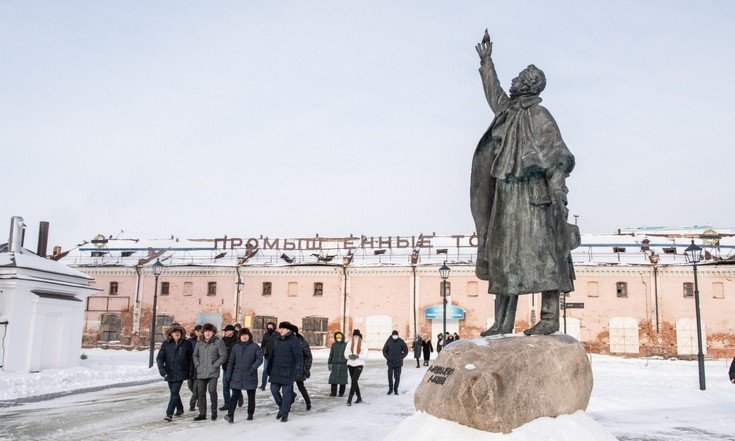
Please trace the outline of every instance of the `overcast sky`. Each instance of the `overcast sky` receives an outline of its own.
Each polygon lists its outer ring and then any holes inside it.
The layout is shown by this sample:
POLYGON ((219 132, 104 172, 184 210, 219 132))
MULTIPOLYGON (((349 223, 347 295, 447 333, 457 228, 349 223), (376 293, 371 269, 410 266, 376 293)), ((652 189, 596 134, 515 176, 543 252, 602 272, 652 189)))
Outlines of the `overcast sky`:
POLYGON ((34 248, 38 220, 51 221, 51 245, 71 246, 100 233, 133 237, 287 236, 360 234, 375 235, 472 233, 474 226, 469 209, 469 176, 472 153, 493 116, 483 96, 474 46, 487 26, 494 42, 494 58, 503 87, 530 62, 544 70, 549 84, 542 95, 578 165, 568 181, 570 208, 584 232, 611 232, 620 227, 707 224, 732 227, 735 210, 732 177, 735 143, 730 132, 735 121, 735 2, 596 2, 392 1, 74 2, 0 1, 0 195, 0 232, 6 232, 12 215, 22 215, 29 226, 27 247, 34 248))

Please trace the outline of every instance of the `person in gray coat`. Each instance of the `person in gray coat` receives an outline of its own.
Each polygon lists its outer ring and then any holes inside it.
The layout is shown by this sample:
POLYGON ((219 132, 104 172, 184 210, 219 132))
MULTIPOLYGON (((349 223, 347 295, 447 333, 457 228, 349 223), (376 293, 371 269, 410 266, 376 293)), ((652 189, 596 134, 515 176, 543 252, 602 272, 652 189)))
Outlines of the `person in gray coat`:
POLYGON ((234 423, 234 410, 242 398, 242 390, 246 390, 247 396, 247 420, 252 420, 255 408, 255 393, 258 386, 258 368, 263 362, 263 354, 258 344, 253 341, 253 337, 251 331, 247 328, 242 328, 239 332, 239 342, 233 346, 229 356, 225 372, 226 380, 232 390, 232 393, 228 408, 228 413, 224 419, 230 423, 234 423))
POLYGON ((227 360, 228 355, 225 343, 215 335, 217 330, 214 325, 208 323, 202 326, 202 335, 194 348, 193 358, 199 392, 198 403, 199 415, 193 419, 199 421, 206 419, 207 408, 206 395, 206 391, 209 391, 212 409, 211 414, 211 420, 217 420, 217 385, 221 367, 227 360))
POLYGON ((423 341, 420 336, 416 334, 414 339, 412 348, 415 360, 416 360, 416 368, 420 368, 420 359, 422 355, 423 345, 423 341))

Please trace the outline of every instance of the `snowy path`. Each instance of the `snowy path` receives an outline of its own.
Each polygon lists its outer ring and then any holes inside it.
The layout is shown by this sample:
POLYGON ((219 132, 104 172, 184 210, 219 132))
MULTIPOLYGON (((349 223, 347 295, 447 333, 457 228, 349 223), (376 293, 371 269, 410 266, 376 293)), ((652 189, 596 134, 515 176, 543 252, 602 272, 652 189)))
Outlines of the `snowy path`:
MULTIPOLYGON (((405 367, 399 396, 387 396, 385 361, 381 360, 369 360, 360 382, 364 403, 347 407, 345 398, 329 397, 328 373, 325 361, 315 360, 312 375, 306 384, 312 398, 313 410, 306 412, 302 398, 296 400, 288 423, 280 423, 275 417, 277 410, 269 391, 257 391, 255 421, 246 421, 244 408, 237 409, 233 425, 223 420, 223 411, 217 421, 193 422, 196 412, 190 412, 170 423, 163 422, 168 391, 164 383, 85 394, 0 411, 0 440, 82 440, 137 439, 141 440, 184 439, 231 440, 233 436, 248 434, 281 441, 333 437, 361 440, 381 439, 406 417, 414 413, 412 393, 427 368, 416 369, 410 360, 405 367)), ((186 403, 190 395, 187 389, 181 396, 186 403)))
MULTIPOLYGON (((326 360, 316 357, 308 385, 314 408, 308 413, 300 397, 295 404, 289 422, 284 425, 274 418, 277 411, 269 392, 258 391, 255 421, 245 421, 243 409, 238 409, 235 424, 229 424, 221 418, 216 421, 193 422, 191 412, 169 424, 163 421, 168 392, 165 383, 87 393, 0 410, 0 440, 94 440, 127 439, 143 440, 182 439, 231 440, 233 436, 254 435, 261 439, 275 439, 279 441, 339 439, 381 440, 414 411, 412 394, 427 368, 415 369, 412 359, 406 361, 399 396, 387 396, 385 364, 378 353, 372 354, 361 381, 365 403, 347 408, 344 399, 328 397, 326 360)), ((697 383, 697 364, 691 361, 628 359, 604 356, 592 356, 595 384, 588 414, 622 441, 735 441, 735 425, 732 421, 735 386, 727 380, 728 360, 707 361, 707 391, 699 391, 697 383)), ((190 394, 186 390, 182 395, 186 403, 190 394)))

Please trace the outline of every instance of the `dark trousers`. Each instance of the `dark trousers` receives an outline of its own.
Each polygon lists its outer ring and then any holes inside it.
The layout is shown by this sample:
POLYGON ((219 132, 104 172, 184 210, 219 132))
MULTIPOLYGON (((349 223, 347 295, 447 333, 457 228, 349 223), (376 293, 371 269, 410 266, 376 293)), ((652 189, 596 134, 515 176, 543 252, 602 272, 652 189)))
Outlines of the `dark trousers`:
POLYGON ((279 407, 280 413, 283 415, 288 415, 291 406, 293 395, 293 383, 284 385, 281 384, 271 383, 270 389, 276 403, 279 407))
MULTIPOLYGON (((242 391, 238 389, 231 389, 231 399, 229 405, 228 414, 230 417, 234 417, 234 413, 236 408, 239 401, 243 396, 242 391)), ((255 389, 250 390, 246 390, 247 396, 247 411, 248 415, 253 415, 255 408, 255 389)))
POLYGON ((393 367, 388 365, 388 382, 390 391, 397 391, 399 386, 402 367, 401 366, 393 367))
POLYGON ((337 394, 338 388, 339 386, 339 396, 341 397, 345 394, 346 385, 342 384, 341 385, 331 384, 331 391, 330 396, 336 396, 337 394))
POLYGON ((264 356, 262 367, 263 365, 262 378, 261 389, 264 389, 267 383, 268 374, 268 370, 269 360, 265 357, 264 356))
POLYGON ((230 388, 229 381, 227 381, 227 377, 225 368, 222 372, 223 394, 224 406, 229 406, 230 400, 230 388))
POLYGON ((361 399, 361 395, 358 382, 360 376, 363 370, 363 366, 348 366, 348 371, 351 379, 350 392, 349 390, 348 402, 351 402, 354 395, 356 395, 358 399, 361 399))
POLYGON ((217 399, 218 401, 217 389, 218 377, 205 379, 197 379, 198 396, 198 400, 197 402, 200 415, 206 415, 207 411, 207 391, 209 392, 210 400, 213 414, 217 412, 217 399))
POLYGON ((168 406, 166 411, 166 415, 171 416, 174 414, 174 411, 179 411, 183 412, 183 405, 182 401, 180 397, 180 390, 184 381, 177 381, 175 382, 168 382, 170 392, 170 396, 168 406))
POLYGON ((187 382, 188 389, 191 391, 192 395, 189 402, 191 410, 195 407, 198 397, 198 383, 196 379, 188 379, 187 382))
MULTIPOLYGON (((297 381, 296 384, 298 388, 299 391, 303 397, 306 404, 310 405, 311 401, 307 390, 306 390, 304 382, 301 382, 297 381)), ((295 392, 292 397, 292 404, 295 400, 296 396, 295 392)))
POLYGON ((416 366, 417 368, 420 367, 420 357, 415 358, 416 360, 416 366))

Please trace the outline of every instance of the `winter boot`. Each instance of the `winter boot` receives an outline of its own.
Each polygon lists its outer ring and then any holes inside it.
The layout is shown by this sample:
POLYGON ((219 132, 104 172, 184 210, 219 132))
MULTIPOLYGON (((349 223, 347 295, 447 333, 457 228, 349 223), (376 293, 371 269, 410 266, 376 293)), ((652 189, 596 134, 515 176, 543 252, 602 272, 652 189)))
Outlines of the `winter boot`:
POLYGON ((169 422, 173 421, 171 420, 173 419, 171 415, 166 415, 164 418, 165 421, 169 422))
POLYGON ((211 420, 214 421, 217 419, 218 415, 216 410, 213 410, 211 414, 211 420))
POLYGON ((284 414, 281 419, 281 423, 282 422, 284 423, 288 421, 288 414, 284 414))
POLYGON ((502 319, 500 323, 499 334, 512 334, 514 329, 516 312, 518 299, 518 295, 514 295, 510 296, 503 296, 508 298, 504 305, 505 306, 502 319))
POLYGON ((195 421, 199 421, 206 420, 206 415, 202 414, 200 414, 192 419, 195 421))
POLYGON ((248 420, 253 420, 253 414, 248 414, 247 419, 248 420))
POLYGON ((281 411, 279 411, 276 416, 276 419, 281 419, 283 415, 281 411))
POLYGON ((508 296, 498 295, 496 293, 494 302, 495 318, 494 324, 489 328, 485 331, 480 334, 483 337, 489 336, 496 335, 500 333, 500 329, 501 323, 503 319, 503 315, 507 306, 508 296))
POLYGON ((228 423, 234 423, 234 421, 233 417, 229 415, 225 415, 224 418, 228 423))
POLYGON ((534 326, 524 331, 524 334, 529 335, 548 335, 558 331, 559 329, 559 291, 544 291, 542 294, 542 299, 541 312, 540 316, 541 320, 534 326))

